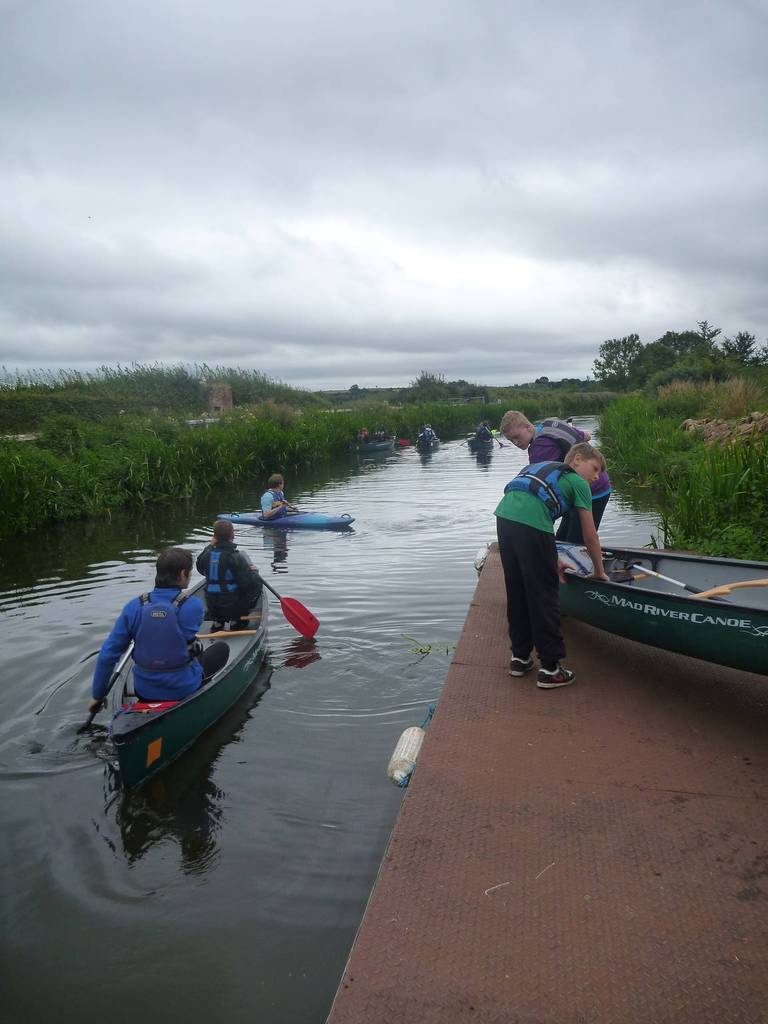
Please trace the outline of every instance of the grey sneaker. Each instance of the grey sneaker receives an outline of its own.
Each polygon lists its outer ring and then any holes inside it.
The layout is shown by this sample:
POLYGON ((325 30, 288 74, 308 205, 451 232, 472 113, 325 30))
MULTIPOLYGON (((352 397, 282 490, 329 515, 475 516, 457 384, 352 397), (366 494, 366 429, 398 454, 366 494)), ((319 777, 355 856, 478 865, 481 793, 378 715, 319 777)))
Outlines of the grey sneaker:
POLYGON ((546 689, 563 687, 572 684, 575 680, 575 673, 559 665, 556 669, 551 671, 540 669, 537 678, 537 687, 546 689))
POLYGON ((513 656, 510 661, 509 670, 510 675, 518 677, 522 676, 531 670, 534 666, 534 662, 532 657, 525 659, 513 656))

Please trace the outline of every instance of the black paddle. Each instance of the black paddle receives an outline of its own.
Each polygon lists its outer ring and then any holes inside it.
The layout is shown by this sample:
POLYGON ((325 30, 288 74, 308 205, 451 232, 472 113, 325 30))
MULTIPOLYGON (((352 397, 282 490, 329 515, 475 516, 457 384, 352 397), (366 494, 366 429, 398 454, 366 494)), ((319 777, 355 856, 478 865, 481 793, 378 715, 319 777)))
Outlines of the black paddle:
POLYGON ((91 711, 88 718, 75 732, 79 735, 89 730, 96 716, 105 706, 107 697, 124 667, 133 650, 134 645, 134 641, 131 641, 124 654, 123 654, 110 677, 105 693, 99 702, 91 711))

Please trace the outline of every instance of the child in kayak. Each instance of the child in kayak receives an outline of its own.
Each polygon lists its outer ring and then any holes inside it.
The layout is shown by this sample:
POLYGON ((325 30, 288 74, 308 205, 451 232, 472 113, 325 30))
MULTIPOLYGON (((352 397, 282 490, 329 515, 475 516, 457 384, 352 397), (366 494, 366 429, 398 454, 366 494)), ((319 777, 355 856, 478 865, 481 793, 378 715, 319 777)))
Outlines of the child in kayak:
POLYGON ((279 474, 272 474, 268 481, 268 489, 260 498, 261 510, 262 519, 276 519, 289 514, 298 513, 298 509, 287 501, 283 490, 284 486, 284 477, 279 474))
POLYGON ((603 455, 588 443, 579 443, 570 449, 564 462, 547 462, 528 465, 506 486, 504 496, 495 510, 499 548, 505 578, 508 625, 512 651, 509 673, 521 677, 534 667, 533 648, 537 650, 540 662, 536 686, 546 689, 566 686, 574 682, 574 673, 559 664, 566 650, 560 627, 559 581, 562 577, 558 562, 553 523, 570 509, 577 510, 586 547, 594 566, 594 577, 606 581, 599 538, 591 514, 590 484, 604 468, 603 455))

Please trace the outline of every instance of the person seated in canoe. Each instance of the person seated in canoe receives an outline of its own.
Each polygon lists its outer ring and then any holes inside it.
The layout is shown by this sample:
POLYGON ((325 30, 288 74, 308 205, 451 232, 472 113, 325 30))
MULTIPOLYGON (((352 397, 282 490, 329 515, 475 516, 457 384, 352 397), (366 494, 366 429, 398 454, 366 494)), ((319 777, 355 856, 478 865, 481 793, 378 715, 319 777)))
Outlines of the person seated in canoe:
POLYGON ((183 592, 189 583, 193 562, 191 552, 172 546, 161 551, 157 559, 154 589, 131 600, 123 608, 97 658, 92 684, 91 712, 102 706, 110 685, 114 666, 132 643, 134 691, 140 700, 154 702, 182 700, 194 692, 226 664, 229 654, 229 644, 218 640, 202 651, 196 637, 205 616, 202 600, 183 592))
MULTIPOLYGON (((520 412, 512 410, 503 415, 499 431, 517 447, 527 451, 530 463, 564 460, 566 454, 573 445, 591 440, 591 434, 574 426, 571 421, 563 421, 556 418, 548 418, 534 425, 520 412)), ((611 482, 604 466, 599 476, 590 486, 592 498, 592 512, 595 529, 599 528, 604 512, 612 491, 611 482)), ((576 510, 572 509, 564 516, 556 533, 556 539, 562 542, 584 544, 581 522, 576 510)))
POLYGON ((430 424, 424 424, 419 431, 417 439, 417 444, 426 445, 431 445, 437 438, 437 436, 430 424))
POLYGON ((373 440, 379 442, 390 440, 391 436, 388 431, 384 426, 378 426, 373 435, 373 440))
POLYGON ((476 427, 475 438, 479 441, 489 441, 493 439, 492 431, 488 420, 484 420, 476 427))
POLYGON ((554 522, 571 508, 578 510, 586 547, 594 566, 594 578, 606 581, 599 538, 591 514, 590 482, 597 479, 604 466, 603 455, 589 443, 579 443, 570 449, 564 461, 537 463, 526 466, 505 488, 504 496, 495 510, 499 548, 505 580, 508 626, 512 652, 509 669, 511 676, 522 676, 534 667, 533 653, 535 648, 541 661, 536 686, 545 689, 563 687, 574 682, 574 673, 560 664, 565 648, 560 626, 559 581, 563 579, 554 536, 554 522))
POLYGON ((229 520, 217 520, 213 526, 213 538, 197 558, 196 567, 199 573, 206 577, 206 599, 209 615, 213 622, 212 631, 216 632, 225 628, 225 623, 230 622, 232 630, 247 628, 248 622, 243 619, 254 606, 262 590, 261 579, 247 556, 239 550, 234 542, 235 533, 233 525, 229 520))
POLYGON ((357 444, 367 444, 370 440, 370 436, 367 428, 363 427, 358 433, 357 438, 357 444))
POLYGON ((298 513, 298 509, 287 501, 283 490, 284 486, 284 477, 279 474, 273 474, 268 481, 268 489, 261 497, 261 515, 263 519, 276 519, 292 513, 298 513))

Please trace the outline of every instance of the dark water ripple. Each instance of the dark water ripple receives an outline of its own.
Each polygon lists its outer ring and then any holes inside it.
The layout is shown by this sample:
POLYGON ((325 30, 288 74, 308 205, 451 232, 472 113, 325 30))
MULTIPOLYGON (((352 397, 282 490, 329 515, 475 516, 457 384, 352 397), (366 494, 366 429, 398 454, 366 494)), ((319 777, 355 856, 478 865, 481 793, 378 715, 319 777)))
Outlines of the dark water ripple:
MULTIPOLYGON (((302 508, 355 514, 354 530, 346 534, 240 529, 237 540, 276 588, 313 609, 323 625, 314 643, 298 637, 271 601, 269 662, 238 705, 185 756, 140 793, 124 795, 117 787, 104 728, 80 738, 74 732, 86 715, 90 677, 98 648, 124 602, 151 586, 156 549, 173 542, 201 550, 217 512, 258 507, 259 483, 136 516, 49 529, 0 547, 0 777, 5 841, 2 854, 3 930, 0 981, 8 1020, 78 1022, 133 1019, 150 1011, 166 1022, 198 1020, 309 1022, 324 1021, 402 797, 385 777, 387 761, 402 729, 422 721, 428 704, 438 697, 476 580, 472 562, 478 548, 495 535, 492 512, 506 482, 524 462, 521 452, 497 449, 485 464, 453 441, 428 458, 408 449, 374 460, 346 459, 289 483, 289 492, 302 508)), ((619 494, 609 504, 600 534, 606 543, 647 543, 656 517, 637 495, 619 494)))

